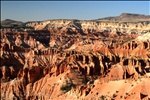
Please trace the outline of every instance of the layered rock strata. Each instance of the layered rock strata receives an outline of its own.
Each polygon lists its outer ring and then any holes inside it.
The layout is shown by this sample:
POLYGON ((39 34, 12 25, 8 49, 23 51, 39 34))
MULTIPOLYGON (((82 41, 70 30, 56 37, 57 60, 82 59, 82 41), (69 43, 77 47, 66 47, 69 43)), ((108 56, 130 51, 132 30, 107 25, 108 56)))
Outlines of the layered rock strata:
POLYGON ((78 21, 79 20, 53 20, 55 21, 36 22, 28 23, 25 25, 33 27, 37 30, 31 31, 15 31, 17 32, 4 30, 1 31, 0 60, 1 96, 1 100, 19 100, 17 99, 25 100, 23 99, 32 100, 60 100, 64 99, 68 100, 95 99, 140 99, 144 100, 146 99, 150 99, 150 90, 149 92, 150 84, 150 54, 149 23, 140 24, 139 22, 135 24, 135 23, 128 24, 128 27, 126 28, 126 32, 120 31, 111 31, 114 29, 120 30, 126 26, 122 26, 123 24, 108 22, 79 21, 78 21), (129 32, 133 29, 138 30, 135 32, 129 32), (136 33, 141 33, 144 31, 142 35, 136 33), (107 26, 112 28, 106 28, 107 26), (137 25, 142 25, 137 27, 137 25))

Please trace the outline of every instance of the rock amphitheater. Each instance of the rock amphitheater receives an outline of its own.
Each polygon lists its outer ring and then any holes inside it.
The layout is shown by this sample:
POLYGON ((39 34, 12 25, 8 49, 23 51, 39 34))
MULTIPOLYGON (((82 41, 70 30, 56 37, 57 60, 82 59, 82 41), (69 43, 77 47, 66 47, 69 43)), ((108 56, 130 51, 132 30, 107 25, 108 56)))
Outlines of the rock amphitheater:
POLYGON ((143 18, 136 17, 138 20, 129 21, 125 20, 132 15, 127 14, 123 13, 120 17, 125 17, 126 19, 122 20, 110 19, 86 20, 66 20, 62 19, 58 20, 50 20, 35 22, 29 22, 23 23, 24 27, 28 27, 33 28, 29 30, 22 28, 15 28, 5 27, 1 28, 0 49, 0 68, 1 88, 0 95, 1 100, 150 100, 150 15, 143 18))

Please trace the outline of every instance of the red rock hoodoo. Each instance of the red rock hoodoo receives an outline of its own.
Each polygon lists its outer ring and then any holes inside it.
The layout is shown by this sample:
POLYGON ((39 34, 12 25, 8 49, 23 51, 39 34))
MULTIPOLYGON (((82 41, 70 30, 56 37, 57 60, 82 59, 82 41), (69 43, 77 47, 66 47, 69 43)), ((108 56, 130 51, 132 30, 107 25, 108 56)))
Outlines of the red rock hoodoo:
POLYGON ((26 23, 26 26, 33 28, 31 29, 21 29, 1 28, 0 55, 1 53, 0 59, 1 63, 0 64, 1 92, 1 100, 106 100, 104 99, 113 100, 134 100, 150 100, 150 26, 149 22, 123 22, 101 21, 91 21, 69 20, 49 20, 51 21, 31 22, 26 23))

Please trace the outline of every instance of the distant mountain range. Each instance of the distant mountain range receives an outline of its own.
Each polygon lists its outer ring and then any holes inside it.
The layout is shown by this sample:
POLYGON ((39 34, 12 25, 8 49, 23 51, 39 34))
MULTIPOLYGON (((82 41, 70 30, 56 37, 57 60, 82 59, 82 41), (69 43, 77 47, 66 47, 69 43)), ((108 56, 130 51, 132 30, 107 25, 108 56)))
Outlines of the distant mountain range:
MULTIPOLYGON (((118 16, 110 17, 101 18, 94 20, 90 20, 93 21, 105 21, 120 22, 137 22, 150 21, 150 15, 144 15, 138 14, 126 13, 122 13, 122 14, 118 16)), ((21 27, 25 26, 26 23, 24 23, 20 21, 16 21, 11 19, 7 19, 2 21, 1 22, 1 26, 4 27, 13 27, 15 25, 19 26, 17 27, 21 27)), ((70 20, 69 18, 68 20, 70 20)))
POLYGON ((133 22, 146 21, 150 21, 150 15, 145 15, 137 14, 127 13, 123 13, 119 16, 112 17, 108 17, 97 19, 98 20, 112 21, 119 22, 133 22))
POLYGON ((13 27, 15 25, 19 26, 23 26, 24 23, 20 21, 16 21, 11 19, 6 19, 2 21, 1 22, 1 26, 6 27, 13 27))

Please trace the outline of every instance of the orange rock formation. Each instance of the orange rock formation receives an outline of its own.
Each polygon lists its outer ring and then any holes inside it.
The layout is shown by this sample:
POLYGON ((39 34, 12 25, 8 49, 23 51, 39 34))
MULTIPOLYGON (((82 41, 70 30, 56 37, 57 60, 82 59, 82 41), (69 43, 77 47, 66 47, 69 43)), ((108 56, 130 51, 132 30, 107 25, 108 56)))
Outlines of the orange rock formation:
POLYGON ((0 60, 1 95, 1 100, 71 100, 106 100, 104 99, 113 100, 111 99, 120 100, 146 100, 150 99, 150 47, 149 26, 138 23, 135 25, 141 25, 140 28, 136 28, 132 23, 126 23, 130 26, 126 29, 126 33, 123 32, 124 24, 104 22, 99 23, 90 21, 66 20, 55 20, 53 21, 47 21, 39 23, 27 23, 27 26, 31 26, 37 30, 29 31, 19 31, 15 32, 9 30, 1 29, 0 60), (146 29, 145 35, 136 34, 141 32, 146 29), (137 31, 137 33, 131 32, 134 27, 137 31), (116 29, 122 31, 111 31, 116 29), (143 37, 147 35, 147 38, 143 37))

